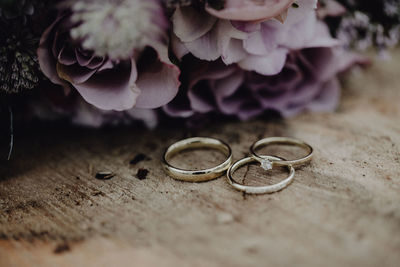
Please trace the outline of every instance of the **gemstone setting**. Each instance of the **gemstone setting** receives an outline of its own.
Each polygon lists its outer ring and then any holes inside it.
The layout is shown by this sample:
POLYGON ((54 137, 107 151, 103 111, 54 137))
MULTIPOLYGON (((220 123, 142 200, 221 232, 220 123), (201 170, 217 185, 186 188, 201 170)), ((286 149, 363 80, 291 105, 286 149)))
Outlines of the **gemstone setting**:
POLYGON ((267 159, 263 159, 261 160, 260 161, 261 166, 264 170, 268 170, 267 171, 272 169, 273 167, 273 165, 271 161, 267 159))

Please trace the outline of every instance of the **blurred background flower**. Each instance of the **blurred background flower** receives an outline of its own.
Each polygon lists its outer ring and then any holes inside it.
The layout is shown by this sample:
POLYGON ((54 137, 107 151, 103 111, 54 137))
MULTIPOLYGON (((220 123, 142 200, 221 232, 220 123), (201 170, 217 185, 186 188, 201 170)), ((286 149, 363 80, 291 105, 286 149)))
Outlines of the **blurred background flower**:
POLYGON ((123 111, 101 110, 88 103, 75 91, 66 96, 62 87, 55 87, 49 84, 43 84, 40 94, 33 98, 27 104, 28 108, 28 112, 32 118, 47 121, 66 121, 81 126, 88 127, 117 126, 122 125, 143 124, 148 128, 153 128, 157 126, 158 122, 158 118, 157 111, 153 109, 143 109, 133 108, 123 111))
POLYGON ((321 15, 328 23, 334 36, 343 41, 348 48, 360 50, 365 50, 369 48, 376 48, 379 52, 384 53, 390 48, 398 44, 400 39, 400 2, 397 0, 372 0, 368 1, 354 0, 320 0, 321 9, 325 11, 321 15), (342 7, 343 11, 338 13, 332 12, 335 8, 337 10, 342 7))
POLYGON ((284 67, 279 74, 268 76, 245 70, 236 65, 226 66, 221 60, 210 62, 201 61, 189 55, 183 59, 184 73, 184 87, 173 101, 164 107, 165 112, 171 116, 188 118, 200 114, 208 113, 230 115, 235 116, 242 120, 248 120, 269 111, 274 111, 285 117, 289 117, 304 111, 321 112, 333 111, 338 106, 340 95, 340 85, 337 75, 362 59, 354 54, 350 54, 337 47, 318 47, 292 51, 289 55, 284 67))

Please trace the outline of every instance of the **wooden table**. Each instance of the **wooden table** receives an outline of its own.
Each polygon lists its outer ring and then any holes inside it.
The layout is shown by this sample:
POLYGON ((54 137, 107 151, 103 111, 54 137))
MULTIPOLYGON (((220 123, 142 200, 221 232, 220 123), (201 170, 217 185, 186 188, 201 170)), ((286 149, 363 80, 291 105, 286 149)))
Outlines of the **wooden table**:
MULTIPOLYGON (((373 66, 364 72, 356 71, 346 80, 342 103, 337 112, 332 114, 308 114, 284 121, 258 120, 244 123, 236 122, 223 123, 192 132, 177 127, 164 128, 152 131, 129 128, 98 131, 66 128, 34 130, 17 140, 12 162, 0 166, 0 266, 7 266, 400 266, 400 53, 396 51, 394 60, 387 62, 377 60, 373 66), (230 143, 236 160, 248 154, 248 147, 258 138, 272 135, 297 137, 311 143, 317 151, 312 164, 297 170, 295 181, 286 189, 276 194, 257 196, 245 195, 234 190, 222 178, 204 183, 186 183, 173 180, 165 175, 160 165, 160 158, 166 145, 174 141, 190 135, 218 137, 230 143), (94 177, 98 171, 110 171, 116 174, 111 180, 99 180, 94 177), (148 176, 141 174, 139 179, 137 175, 139 169, 149 170, 148 176), (129 164, 134 157, 139 162, 129 164)), ((189 165, 213 162, 218 155, 198 154, 203 159, 185 158, 181 161, 189 165)), ((237 175, 244 175, 247 183, 259 183, 255 176, 265 174, 254 166, 237 175)), ((273 182, 273 178, 263 179, 264 183, 273 182)))

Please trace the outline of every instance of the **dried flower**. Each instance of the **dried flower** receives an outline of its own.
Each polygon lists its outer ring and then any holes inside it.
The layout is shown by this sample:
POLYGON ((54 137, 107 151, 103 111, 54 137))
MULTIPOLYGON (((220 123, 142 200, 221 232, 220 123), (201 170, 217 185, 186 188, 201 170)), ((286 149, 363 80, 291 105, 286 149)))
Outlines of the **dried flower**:
POLYGON ((39 41, 40 35, 44 29, 46 17, 52 17, 47 14, 50 8, 49 0, 11 0, 7 1, 2 1, 0 7, 0 91, 8 93, 17 93, 34 88, 43 77, 39 68, 36 52, 39 41))
MULTIPOLYGON (((370 47, 375 47, 381 52, 387 48, 392 47, 400 42, 400 2, 397 0, 372 0, 367 2, 358 0, 337 0, 337 2, 346 8, 347 12, 344 16, 332 17, 327 18, 329 24, 333 33, 340 39, 350 48, 364 50, 370 47)), ((328 6, 328 2, 336 2, 333 0, 321 0, 324 6, 328 6)))
POLYGON ((0 19, 0 91, 8 93, 16 93, 36 87, 39 81, 40 73, 39 67, 36 54, 36 48, 38 44, 38 39, 32 33, 29 28, 24 27, 26 19, 24 14, 22 17, 18 17, 18 14, 8 13, 3 10, 0 10, 2 15, 0 19))
POLYGON ((39 73, 37 57, 33 52, 37 42, 29 33, 22 32, 17 35, 12 35, 2 40, 4 43, 0 44, 0 90, 9 93, 18 93, 22 91, 36 87, 39 81, 39 73))

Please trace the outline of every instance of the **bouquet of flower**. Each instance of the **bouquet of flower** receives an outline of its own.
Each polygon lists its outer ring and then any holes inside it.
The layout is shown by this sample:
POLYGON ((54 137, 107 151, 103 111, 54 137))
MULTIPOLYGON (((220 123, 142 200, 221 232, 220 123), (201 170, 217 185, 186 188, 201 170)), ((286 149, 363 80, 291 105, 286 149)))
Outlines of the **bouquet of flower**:
POLYGON ((159 117, 179 117, 189 120, 204 116, 215 115, 230 116, 245 120, 270 112, 277 113, 284 117, 292 116, 304 111, 333 111, 338 104, 340 93, 339 74, 363 59, 348 48, 363 48, 374 45, 381 49, 396 44, 399 39, 399 2, 394 0, 379 1, 333 0, 324 0, 319 3, 315 0, 64 0, 0 0, 0 98, 3 115, 16 112, 25 118, 54 119, 66 119, 76 124, 96 126, 144 121, 148 127, 156 127, 159 117))

